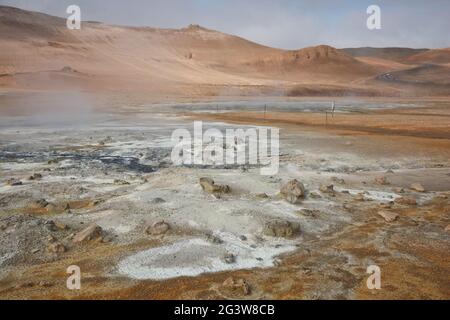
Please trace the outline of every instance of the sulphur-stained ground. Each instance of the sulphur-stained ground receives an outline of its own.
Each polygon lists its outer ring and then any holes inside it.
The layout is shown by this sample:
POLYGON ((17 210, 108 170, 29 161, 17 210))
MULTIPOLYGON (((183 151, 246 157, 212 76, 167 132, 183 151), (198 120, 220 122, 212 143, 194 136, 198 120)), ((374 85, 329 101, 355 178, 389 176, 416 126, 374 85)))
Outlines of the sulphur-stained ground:
POLYGON ((252 103, 140 106, 134 105, 111 111, 87 109, 76 117, 59 114, 46 117, 5 109, 0 125, 0 297, 7 299, 392 299, 449 299, 450 295, 450 180, 449 106, 446 102, 392 104, 388 102, 349 103, 326 121, 321 102, 298 102, 299 106, 273 102, 273 108, 264 114, 264 102, 252 103), (193 121, 203 120, 205 129, 276 127, 280 129, 280 167, 278 173, 265 177, 257 166, 175 166, 171 161, 171 133, 178 128, 193 129, 193 121), (305 195, 296 203, 289 203, 280 193, 282 186, 295 179, 304 185, 305 195), (81 271, 81 290, 69 290, 66 285, 68 266, 77 265, 81 271), (199 184, 200 178, 212 178, 215 184, 229 187, 229 191, 211 195, 199 184), (381 289, 368 289, 369 266, 378 266, 381 273, 381 289))

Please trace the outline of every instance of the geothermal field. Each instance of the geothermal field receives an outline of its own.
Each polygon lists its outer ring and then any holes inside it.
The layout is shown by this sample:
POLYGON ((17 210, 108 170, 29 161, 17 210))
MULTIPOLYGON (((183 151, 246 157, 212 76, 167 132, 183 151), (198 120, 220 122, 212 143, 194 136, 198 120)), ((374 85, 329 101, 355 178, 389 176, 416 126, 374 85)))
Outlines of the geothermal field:
POLYGON ((181 29, 135 28, 87 22, 79 33, 66 29, 65 19, 0 5, 0 249, 0 299, 450 299, 450 49, 368 48, 338 49, 324 45, 297 50, 275 49, 196 25, 181 29), (174 163, 174 131, 183 129, 194 136, 195 122, 215 134, 216 138, 187 141, 189 156, 196 157, 195 143, 232 153, 242 146, 250 159, 252 137, 218 138, 229 130, 279 131, 279 147, 256 163, 174 163), (74 266, 81 271, 80 288, 71 289, 68 279, 74 266), (381 288, 370 287, 370 278, 373 269, 381 271, 381 288), (278 169, 269 175, 261 172, 269 161, 278 169))

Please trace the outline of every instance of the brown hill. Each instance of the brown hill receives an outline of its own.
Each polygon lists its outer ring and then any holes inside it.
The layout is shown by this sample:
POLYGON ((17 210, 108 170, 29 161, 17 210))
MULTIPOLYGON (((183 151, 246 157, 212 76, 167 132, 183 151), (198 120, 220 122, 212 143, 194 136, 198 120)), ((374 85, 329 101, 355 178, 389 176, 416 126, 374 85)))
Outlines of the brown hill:
POLYGON ((388 60, 392 60, 398 62, 403 62, 407 58, 420 53, 426 52, 430 49, 417 49, 407 48, 391 47, 383 48, 363 47, 358 48, 347 48, 341 49, 341 51, 351 56, 356 57, 369 57, 388 60))
POLYGON ((450 48, 445 48, 447 49, 435 49, 431 50, 408 57, 405 61, 409 63, 422 64, 426 63, 429 64, 445 64, 450 63, 450 48))
POLYGON ((365 87, 366 81, 388 71, 402 69, 404 65, 353 57, 344 50, 339 50, 325 45, 290 51, 267 47, 235 36, 193 25, 180 29, 165 29, 108 25, 94 22, 82 22, 82 30, 67 30, 65 19, 0 5, 0 86, 30 89, 54 89, 77 88, 85 90, 115 90, 165 94, 200 95, 223 94, 233 88, 239 88, 236 95, 251 89, 283 92, 287 88, 307 86, 320 94, 321 87, 334 88, 330 92, 335 92, 337 86, 345 92, 356 90, 367 92, 373 89, 365 87))

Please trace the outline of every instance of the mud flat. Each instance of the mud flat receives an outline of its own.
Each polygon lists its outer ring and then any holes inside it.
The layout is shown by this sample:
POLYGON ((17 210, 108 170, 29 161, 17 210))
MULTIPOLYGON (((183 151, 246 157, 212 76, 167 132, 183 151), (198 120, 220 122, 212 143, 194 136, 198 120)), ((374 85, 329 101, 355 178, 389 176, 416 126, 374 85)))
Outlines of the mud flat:
POLYGON ((306 299, 449 298, 450 206, 450 143, 447 135, 449 106, 405 105, 386 108, 354 106, 335 116, 326 127, 322 124, 323 113, 310 110, 312 105, 299 106, 281 105, 264 114, 233 101, 231 110, 213 113, 216 104, 190 106, 190 113, 182 105, 129 107, 126 112, 96 113, 95 123, 83 124, 36 123, 22 115, 3 118, 0 134, 0 298, 194 298, 245 298, 306 299), (281 129, 280 170, 275 176, 262 176, 258 167, 234 166, 224 167, 174 166, 171 161, 171 132, 178 128, 192 129, 192 119, 206 121, 204 126, 218 129, 259 126, 276 126, 281 129), (305 199, 295 204, 289 203, 279 194, 281 187, 293 179, 300 181, 306 189, 305 199), (82 290, 74 292, 66 288, 66 268, 74 263, 82 269, 82 290), (366 268, 374 263, 382 269, 382 290, 368 290, 366 268), (205 192, 198 182, 203 176, 230 187, 230 192, 219 196, 205 192), (300 226, 292 236, 281 237, 266 231, 275 220, 283 227, 290 224, 300 226), (76 242, 94 222, 99 228, 83 241, 76 242), (229 284, 245 280, 244 289, 229 284), (395 115, 399 121, 388 121, 395 115), (424 188, 412 188, 413 183, 424 188))

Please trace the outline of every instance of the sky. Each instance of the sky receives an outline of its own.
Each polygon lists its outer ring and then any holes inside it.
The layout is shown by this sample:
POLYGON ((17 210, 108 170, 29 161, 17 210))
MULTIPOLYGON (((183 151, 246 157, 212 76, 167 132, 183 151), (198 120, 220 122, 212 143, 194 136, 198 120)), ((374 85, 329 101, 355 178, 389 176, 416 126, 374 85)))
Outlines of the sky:
POLYGON ((437 48, 450 47, 450 0, 270 0, 52 0, 0 0, 0 5, 7 5, 46 13, 67 18, 66 8, 73 3, 81 7, 82 20, 99 21, 112 24, 169 28, 181 28, 191 24, 198 24, 204 27, 240 36, 252 41, 273 47, 288 49, 295 49, 322 44, 326 44, 340 48, 369 46, 374 47, 392 47, 437 48), (381 30, 368 30, 366 23, 368 15, 366 11, 369 5, 378 5, 381 10, 381 30))

